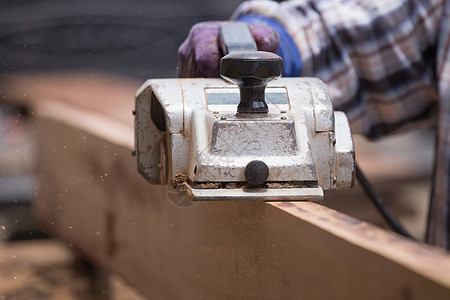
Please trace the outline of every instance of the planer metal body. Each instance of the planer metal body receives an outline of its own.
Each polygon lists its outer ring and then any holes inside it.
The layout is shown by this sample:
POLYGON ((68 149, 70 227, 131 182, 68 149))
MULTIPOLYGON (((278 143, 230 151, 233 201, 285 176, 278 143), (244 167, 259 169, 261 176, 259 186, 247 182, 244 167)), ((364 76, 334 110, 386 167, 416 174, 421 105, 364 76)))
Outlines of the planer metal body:
POLYGON ((195 201, 246 200, 281 201, 322 200, 323 190, 336 189, 348 189, 354 185, 354 149, 348 121, 344 113, 334 111, 326 85, 318 78, 280 78, 282 62, 272 54, 260 53, 260 51, 237 50, 224 57, 221 62, 221 74, 224 79, 159 79, 146 81, 136 93, 135 122, 135 139, 138 170, 149 183, 167 185, 177 193, 195 201))

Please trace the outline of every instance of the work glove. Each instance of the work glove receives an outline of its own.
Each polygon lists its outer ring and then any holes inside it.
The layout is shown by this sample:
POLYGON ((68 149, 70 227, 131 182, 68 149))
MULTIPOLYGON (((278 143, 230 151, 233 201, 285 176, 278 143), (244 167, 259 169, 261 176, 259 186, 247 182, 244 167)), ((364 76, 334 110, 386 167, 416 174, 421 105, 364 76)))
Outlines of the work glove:
MULTIPOLYGON (((214 21, 216 22, 205 22, 196 24, 191 29, 187 38, 179 48, 178 53, 179 57, 178 66, 178 77, 220 77, 220 58, 225 55, 220 48, 219 27, 223 22, 214 21)), ((269 26, 261 25, 249 25, 252 34, 255 40, 258 50, 276 53, 279 47, 280 39, 276 31, 269 26)))

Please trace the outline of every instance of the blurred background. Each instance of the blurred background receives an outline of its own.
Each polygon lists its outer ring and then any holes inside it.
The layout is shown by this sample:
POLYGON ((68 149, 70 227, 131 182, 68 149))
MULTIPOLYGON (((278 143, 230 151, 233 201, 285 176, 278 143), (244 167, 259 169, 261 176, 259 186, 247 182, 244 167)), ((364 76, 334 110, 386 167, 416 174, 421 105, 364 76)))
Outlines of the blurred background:
POLYGON ((1 61, 0 70, 3 74, 11 72, 48 71, 91 69, 144 79, 154 77, 175 77, 177 49, 186 36, 191 26, 198 22, 209 20, 226 20, 241 1, 234 0, 220 1, 140 0, 114 1, 110 0, 84 1, 51 0, 43 1, 17 0, 17 1, 0 1, 0 47, 1 61))
MULTIPOLYGON (((147 78, 176 77, 177 49, 195 23, 208 20, 226 20, 241 1, 234 0, 220 1, 138 0, 116 1, 108 0, 86 1, 49 0, 45 1, 28 0, 0 1, 0 273, 0 299, 62 299, 56 291, 69 282, 72 288, 64 296, 68 299, 86 299, 86 293, 92 293, 92 281, 85 280, 82 274, 89 274, 89 268, 77 265, 81 273, 73 271, 71 258, 65 254, 55 255, 53 260, 40 260, 47 276, 58 262, 61 266, 59 280, 31 276, 11 288, 11 270, 17 267, 17 261, 9 259, 17 252, 28 250, 19 247, 19 241, 48 238, 34 221, 30 209, 35 193, 33 130, 30 124, 30 114, 26 105, 18 105, 14 98, 21 89, 15 86, 13 93, 9 84, 13 79, 26 77, 30 82, 39 85, 39 77, 73 73, 75 77, 94 76, 99 79, 112 77, 135 83, 135 89, 147 78), (49 286, 48 294, 25 292, 37 283, 49 286), (71 280, 63 280, 64 276, 69 276, 71 280)), ((430 127, 407 133, 393 136, 374 143, 369 142, 362 137, 355 137, 357 160, 393 212, 415 236, 423 239, 430 187, 430 177, 432 172, 434 133, 430 127)), ((353 191, 329 192, 323 204, 385 228, 385 224, 358 185, 353 191)), ((139 299, 140 295, 115 278, 112 284, 116 299, 139 299)), ((29 251, 50 251, 35 244, 29 251)), ((75 85, 66 94, 78 93, 80 86, 75 85)), ((46 80, 47 85, 40 90, 41 96, 46 94, 49 86, 46 80)), ((34 268, 31 259, 24 268, 34 268)), ((32 99, 33 95, 20 95, 32 99)), ((23 86, 24 94, 29 90, 23 86)))

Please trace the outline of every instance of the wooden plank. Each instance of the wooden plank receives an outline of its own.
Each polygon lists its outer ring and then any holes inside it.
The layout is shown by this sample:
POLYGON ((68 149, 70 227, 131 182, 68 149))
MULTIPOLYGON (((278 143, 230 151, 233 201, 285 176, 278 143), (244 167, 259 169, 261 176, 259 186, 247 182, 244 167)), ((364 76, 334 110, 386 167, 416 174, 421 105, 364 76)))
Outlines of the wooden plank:
MULTIPOLYGON (((50 230, 70 242, 82 252, 105 268, 118 273, 152 299, 174 299, 209 298, 333 299, 450 299, 450 256, 444 251, 408 240, 315 203, 284 203, 234 202, 198 203, 191 208, 181 209, 173 206, 167 198, 167 190, 163 187, 151 186, 136 173, 136 161, 130 154, 133 135, 132 121, 130 111, 133 105, 132 97, 115 97, 115 90, 125 90, 134 84, 119 80, 87 86, 97 91, 83 97, 86 83, 81 80, 81 85, 75 85, 73 79, 71 89, 81 92, 59 101, 65 93, 47 97, 49 88, 34 101, 35 108, 40 179, 39 198, 36 208, 41 221, 50 230)), ((59 86, 64 85, 65 80, 61 76, 47 82, 59 86)), ((43 89, 42 79, 35 90, 43 89)))

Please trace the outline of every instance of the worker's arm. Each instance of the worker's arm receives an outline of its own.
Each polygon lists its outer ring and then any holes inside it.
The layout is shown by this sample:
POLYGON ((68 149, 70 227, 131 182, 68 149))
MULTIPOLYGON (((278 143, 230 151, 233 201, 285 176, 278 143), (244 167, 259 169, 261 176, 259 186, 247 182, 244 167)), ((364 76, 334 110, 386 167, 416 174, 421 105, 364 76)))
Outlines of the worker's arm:
MULTIPOLYGON (((401 129, 413 123, 430 119, 434 114, 438 97, 435 78, 436 54, 436 40, 445 0, 420 1, 414 0, 350 0, 344 1, 316 0, 278 2, 270 1, 248 1, 239 6, 231 18, 256 25, 252 30, 260 50, 267 50, 275 52, 278 45, 272 32, 276 31, 281 39, 279 53, 283 58, 285 63, 284 72, 286 76, 312 76, 321 78, 328 85, 335 107, 347 113, 354 133, 361 133, 373 138, 401 129)), ((188 38, 180 48, 180 58, 179 75, 185 77, 218 77, 219 58, 222 54, 218 46, 218 22, 198 23, 192 30, 188 38)))
MULTIPOLYGON (((301 75, 320 77, 327 84, 337 109, 346 111, 351 122, 354 133, 363 133, 370 137, 376 137, 402 128, 407 124, 428 119, 433 116, 438 97, 435 76, 437 37, 443 11, 444 1, 390 0, 362 0, 356 1, 304 0, 279 3, 271 1, 254 1, 244 2, 231 17, 236 20, 243 20, 249 23, 261 24, 275 22, 281 25, 290 36, 297 47, 301 56, 302 66, 301 75)), ((286 64, 292 64, 290 59, 286 64)))

